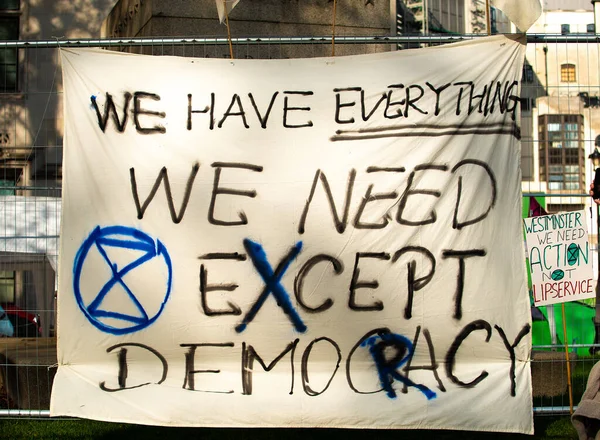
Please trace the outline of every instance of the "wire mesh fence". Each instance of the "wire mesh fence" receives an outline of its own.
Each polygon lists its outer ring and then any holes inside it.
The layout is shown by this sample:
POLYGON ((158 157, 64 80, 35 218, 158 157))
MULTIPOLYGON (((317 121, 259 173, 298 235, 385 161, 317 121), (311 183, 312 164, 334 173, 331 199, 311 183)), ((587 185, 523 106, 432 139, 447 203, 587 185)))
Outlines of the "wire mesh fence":
MULTIPOLYGON (((230 58, 229 43, 225 38, 152 38, 148 39, 121 39, 0 42, 0 83, 0 307, 0 371, 0 416, 48 416, 51 385, 56 369, 56 307, 57 287, 58 241, 60 229, 63 130, 62 87, 59 49, 71 47, 89 47, 160 56, 167 55, 208 58, 230 58)), ((598 51, 598 37, 594 34, 571 35, 529 35, 526 62, 523 70, 521 99, 519 108, 522 143, 523 216, 579 210, 585 210, 590 236, 590 258, 598 275, 598 233, 600 226, 597 207, 587 193, 596 169, 589 157, 600 143, 600 57, 598 51)), ((600 357, 600 346, 597 333, 600 328, 600 315, 596 318, 595 300, 565 303, 564 314, 561 306, 532 307, 533 333, 532 371, 535 413, 540 414, 568 413, 570 405, 564 343, 569 343, 573 403, 578 402, 585 388, 588 372, 600 357)), ((235 59, 274 59, 331 56, 333 37, 263 38, 236 38, 231 42, 235 59)), ((428 47, 479 37, 464 35, 430 36, 410 36, 335 37, 335 56, 361 54, 417 47, 428 47)))

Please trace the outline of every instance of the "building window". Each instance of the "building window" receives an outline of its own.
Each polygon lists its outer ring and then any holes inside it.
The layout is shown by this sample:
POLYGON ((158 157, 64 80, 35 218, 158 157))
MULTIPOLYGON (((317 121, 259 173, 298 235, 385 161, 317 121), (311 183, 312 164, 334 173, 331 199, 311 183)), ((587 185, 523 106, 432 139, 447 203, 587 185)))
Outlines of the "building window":
POLYGON ((520 101, 521 107, 521 111, 524 112, 530 112, 534 107, 535 109, 535 99, 531 98, 521 98, 520 101))
POLYGON ((593 23, 589 23, 591 24, 587 24, 587 33, 595 33, 595 24, 593 23))
POLYGON ((547 182, 548 191, 582 191, 584 187, 584 179, 585 163, 583 141, 583 117, 579 115, 540 115, 539 120, 539 137, 540 179, 547 182))
POLYGON ((561 34, 564 35, 569 34, 570 32, 570 25, 568 24, 561 24, 561 34))
POLYGON ((522 78, 522 82, 527 83, 533 83, 534 81, 534 74, 532 66, 526 63, 525 63, 523 67, 522 78))
POLYGON ((0 196, 8 196, 21 195, 17 191, 19 186, 23 185, 23 168, 16 166, 12 167, 8 165, 0 167, 0 196))
POLYGON ((20 0, 0 0, 0 9, 4 10, 17 11, 20 9, 20 0))
MULTIPOLYGON (((15 191, 16 183, 13 181, 4 179, 0 179, 0 196, 6 196, 15 195, 15 191)), ((1 170, 0 173, 1 175, 1 170)))
POLYGON ((561 67, 561 82, 576 82, 576 66, 573 64, 568 63, 566 64, 562 64, 561 67))
POLYGON ((495 8, 491 6, 489 11, 490 17, 490 27, 491 25, 490 33, 492 34, 496 34, 498 33, 497 22, 498 22, 497 17, 497 12, 495 8))
POLYGON ((9 303, 14 304, 15 300, 15 271, 0 271, 0 303, 9 303))
MULTIPOLYGON (((0 92, 7 92, 9 93, 18 91, 18 51, 16 48, 6 47, 0 49, 0 92)), ((0 40, 6 40, 13 41, 19 39, 19 22, 20 0, 0 0, 0 40)))

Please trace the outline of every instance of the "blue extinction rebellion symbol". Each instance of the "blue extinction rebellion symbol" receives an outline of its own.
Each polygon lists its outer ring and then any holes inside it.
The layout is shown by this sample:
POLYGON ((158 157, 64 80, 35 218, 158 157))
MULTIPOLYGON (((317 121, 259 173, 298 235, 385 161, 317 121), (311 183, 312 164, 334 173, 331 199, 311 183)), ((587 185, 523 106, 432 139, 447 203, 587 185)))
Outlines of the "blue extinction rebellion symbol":
POLYGON ((144 329, 153 323, 161 314, 170 295, 172 284, 172 266, 170 257, 165 247, 161 242, 134 228, 122 226, 98 227, 88 236, 79 249, 74 260, 73 273, 73 287, 76 300, 80 308, 89 321, 99 330, 116 335, 124 335, 144 329))

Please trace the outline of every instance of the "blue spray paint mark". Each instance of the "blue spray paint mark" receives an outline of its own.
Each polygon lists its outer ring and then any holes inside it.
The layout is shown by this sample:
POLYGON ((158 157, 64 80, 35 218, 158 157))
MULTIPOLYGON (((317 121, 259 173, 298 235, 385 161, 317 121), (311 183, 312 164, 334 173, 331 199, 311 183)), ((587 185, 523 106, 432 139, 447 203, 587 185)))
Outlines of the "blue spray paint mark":
POLYGON ((252 321, 266 300, 268 296, 272 293, 276 300, 278 305, 287 314, 297 331, 303 333, 308 329, 293 306, 287 292, 280 282, 283 276, 291 263, 298 255, 302 249, 302 242, 298 242, 282 260, 274 272, 268 261, 262 245, 245 238, 243 244, 253 263, 257 271, 265 283, 265 287, 256 302, 248 312, 241 323, 234 329, 239 333, 243 332, 246 328, 248 323, 252 321))
POLYGON ((394 379, 403 383, 404 385, 416 388, 420 391, 430 400, 436 397, 436 393, 424 385, 415 383, 408 378, 398 373, 398 369, 408 361, 412 357, 414 350, 412 342, 404 336, 398 334, 381 332, 377 336, 373 336, 364 341, 361 345, 369 347, 369 351, 376 365, 380 382, 388 397, 394 399, 398 396, 392 386, 394 379), (386 357, 386 349, 396 351, 392 358, 386 357))
MULTIPOLYGON (((159 241, 136 229, 122 226, 114 226, 102 228, 97 226, 83 243, 76 254, 73 270, 73 286, 75 297, 79 307, 90 322, 101 331, 116 335, 121 335, 135 332, 144 329, 153 323, 162 312, 169 297, 172 285, 172 265, 170 257, 164 245, 159 241), (140 298, 145 292, 134 293, 124 281, 123 277, 138 267, 155 258, 162 258, 168 272, 164 293, 164 298, 158 310, 154 316, 150 317, 146 311, 140 298), (104 285, 89 304, 85 303, 81 290, 81 277, 84 263, 91 249, 96 249, 110 268, 112 276, 104 285), (117 310, 105 310, 101 308, 103 301, 112 288, 117 285, 121 286, 137 312, 139 316, 123 313, 117 310), (107 247, 141 251, 143 255, 120 269, 110 259, 106 251, 107 247), (101 318, 111 318, 125 323, 123 327, 116 327, 108 324, 101 318)), ((85 297, 90 296, 87 291, 85 297)))

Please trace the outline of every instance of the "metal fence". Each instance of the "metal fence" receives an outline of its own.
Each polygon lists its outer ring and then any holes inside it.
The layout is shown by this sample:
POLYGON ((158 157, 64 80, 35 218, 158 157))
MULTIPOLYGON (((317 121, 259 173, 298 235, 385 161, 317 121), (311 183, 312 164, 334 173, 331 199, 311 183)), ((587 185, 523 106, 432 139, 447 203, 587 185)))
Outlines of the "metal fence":
MULTIPOLYGON (((56 366, 56 315, 58 239, 60 229, 63 129, 59 48, 92 47, 145 54, 221 58, 230 58, 229 41, 223 38, 126 39, 34 41, 0 41, 0 111, 0 304, 5 311, 0 320, 0 352, 0 416, 44 417, 49 415, 49 397, 56 366), (14 329, 11 335, 2 322, 11 322, 14 329)), ((600 74, 599 37, 594 34, 570 35, 528 35, 527 61, 523 70, 521 107, 523 215, 528 216, 539 207, 549 213, 584 209, 587 214, 595 272, 598 273, 598 212, 587 192, 595 170, 588 157, 600 143, 600 74)), ((559 305, 532 309, 534 347, 531 366, 533 375, 534 409, 537 414, 567 413, 570 407, 565 356, 562 310, 559 305)), ((585 387, 588 373, 600 356, 595 354, 595 300, 568 303, 565 307, 574 403, 578 402, 585 387)), ((232 42, 233 57, 253 59, 331 56, 333 39, 329 37, 235 38, 232 42)), ((480 36, 421 36, 335 37, 335 56, 385 51, 444 44, 480 36)))

